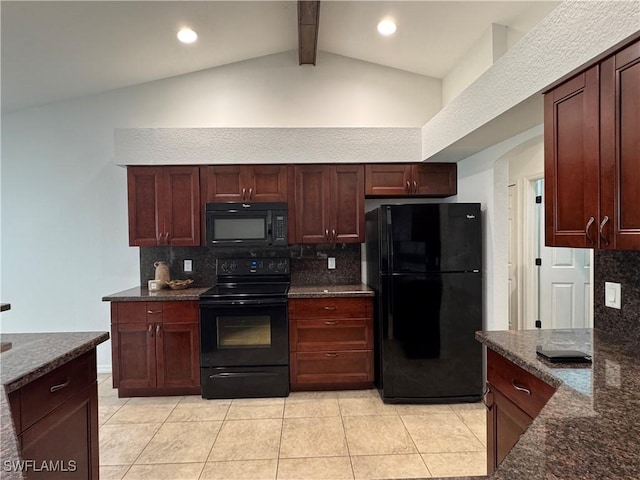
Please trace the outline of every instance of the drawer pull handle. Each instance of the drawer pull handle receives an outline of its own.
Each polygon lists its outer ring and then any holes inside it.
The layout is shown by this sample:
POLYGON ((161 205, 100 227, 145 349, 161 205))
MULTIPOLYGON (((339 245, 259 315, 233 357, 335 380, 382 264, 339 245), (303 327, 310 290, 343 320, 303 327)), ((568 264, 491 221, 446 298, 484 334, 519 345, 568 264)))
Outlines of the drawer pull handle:
POLYGON ((516 390, 524 393, 528 395, 531 395, 531 391, 528 389, 527 388, 516 385, 515 381, 512 381, 512 385, 516 390))
POLYGON ((336 357, 339 355, 336 353, 325 353, 325 356, 328 357, 336 357))
POLYGON ((70 385, 70 379, 66 379, 68 380, 64 383, 52 386, 51 388, 50 386, 50 392, 53 393, 63 389, 70 385))
POLYGON ((150 314, 156 314, 161 313, 161 310, 148 310, 147 313, 150 314))
POLYGON ((324 323, 327 325, 337 325, 338 322, 336 321, 325 321, 324 323))
POLYGON ((327 310, 332 311, 336 310, 336 307, 334 306, 324 306, 324 309, 327 310))

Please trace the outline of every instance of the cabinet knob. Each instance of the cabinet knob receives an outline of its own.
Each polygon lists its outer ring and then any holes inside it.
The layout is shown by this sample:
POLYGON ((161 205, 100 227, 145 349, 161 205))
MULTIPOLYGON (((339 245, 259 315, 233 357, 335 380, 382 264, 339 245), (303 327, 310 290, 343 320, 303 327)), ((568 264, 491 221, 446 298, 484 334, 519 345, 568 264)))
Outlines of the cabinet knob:
POLYGON ((585 227, 585 235, 591 245, 594 245, 595 243, 594 239, 591 236, 589 232, 591 227, 595 221, 595 217, 591 216, 588 221, 585 227))
POLYGON ((70 383, 70 378, 68 378, 64 383, 52 386, 51 388, 50 386, 50 392, 53 393, 54 393, 67 387, 70 383))
POLYGON ((604 246, 608 246, 609 242, 607 238, 605 237, 603 233, 603 229, 608 222, 609 221, 609 217, 605 215, 605 216, 599 226, 599 232, 600 240, 603 245, 604 246))
POLYGON ((515 380, 512 380, 512 386, 518 391, 526 394, 527 395, 531 395, 531 391, 528 389, 522 386, 517 385, 515 382, 515 380))

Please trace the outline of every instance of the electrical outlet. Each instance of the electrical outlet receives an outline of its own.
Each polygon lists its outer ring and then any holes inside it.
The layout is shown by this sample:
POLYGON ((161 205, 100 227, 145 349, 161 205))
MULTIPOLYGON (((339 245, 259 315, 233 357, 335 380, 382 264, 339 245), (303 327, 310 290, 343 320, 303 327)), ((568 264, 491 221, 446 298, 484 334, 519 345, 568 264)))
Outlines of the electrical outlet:
POLYGON ((184 262, 183 269, 185 273, 191 273, 193 270, 193 264, 192 260, 184 260, 184 262))
POLYGON ((334 269, 336 268, 335 257, 328 257, 328 269, 334 269))
POLYGON ((605 282, 605 306, 612 308, 621 309, 621 283, 605 282))

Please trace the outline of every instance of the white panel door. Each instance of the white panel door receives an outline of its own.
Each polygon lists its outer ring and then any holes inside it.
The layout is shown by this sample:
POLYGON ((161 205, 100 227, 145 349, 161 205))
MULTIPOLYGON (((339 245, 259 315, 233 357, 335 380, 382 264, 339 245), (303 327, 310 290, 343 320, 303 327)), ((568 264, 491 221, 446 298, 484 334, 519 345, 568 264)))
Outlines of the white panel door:
POLYGON ((590 301, 590 265, 591 251, 587 249, 555 248, 542 246, 541 251, 542 264, 540 268, 540 318, 543 328, 591 328, 590 301))

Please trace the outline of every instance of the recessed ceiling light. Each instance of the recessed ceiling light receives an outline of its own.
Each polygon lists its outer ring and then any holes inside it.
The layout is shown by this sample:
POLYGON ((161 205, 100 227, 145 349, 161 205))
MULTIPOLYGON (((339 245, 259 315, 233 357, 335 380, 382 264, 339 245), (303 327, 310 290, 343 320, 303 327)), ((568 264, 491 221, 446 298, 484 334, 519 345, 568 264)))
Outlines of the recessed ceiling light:
POLYGON ((380 34, 387 36, 391 35, 397 31, 397 27, 394 21, 389 19, 386 19, 379 22, 377 26, 377 29, 380 34))
POLYGON ((183 43, 189 44, 193 43, 197 40, 198 36, 196 32, 189 28, 181 28, 177 34, 177 39, 183 43))

